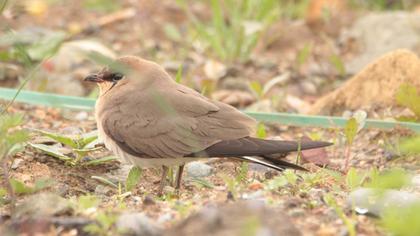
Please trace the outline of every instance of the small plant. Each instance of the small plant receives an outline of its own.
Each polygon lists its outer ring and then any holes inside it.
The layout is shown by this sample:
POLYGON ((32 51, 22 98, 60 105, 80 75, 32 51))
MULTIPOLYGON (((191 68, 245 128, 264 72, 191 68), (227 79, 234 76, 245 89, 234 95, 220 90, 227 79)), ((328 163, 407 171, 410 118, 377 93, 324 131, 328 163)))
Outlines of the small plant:
POLYGON ((34 130, 46 137, 50 138, 57 142, 69 147, 72 149, 72 156, 64 154, 57 148, 53 146, 42 144, 38 144, 30 143, 30 146, 48 155, 56 158, 63 161, 67 164, 74 166, 81 164, 82 165, 94 165, 106 163, 117 159, 112 156, 110 156, 92 160, 85 160, 85 157, 90 153, 101 149, 101 147, 95 147, 95 141, 97 140, 97 136, 96 132, 92 132, 82 135, 68 136, 49 132, 40 130, 34 130))
POLYGON ((133 188, 139 183, 142 171, 139 167, 133 166, 130 171, 126 180, 125 187, 126 191, 132 191, 133 188))
POLYGON ((405 170, 398 168, 394 168, 381 172, 380 172, 375 167, 370 170, 357 170, 351 167, 346 176, 346 184, 349 189, 352 190, 359 187, 365 187, 379 190, 394 189, 399 189, 409 184, 410 176, 405 170))
POLYGON ((403 154, 408 155, 412 154, 410 155, 420 154, 420 136, 416 136, 408 138, 407 138, 401 141, 399 145, 399 149, 403 154))
POLYGON ((345 158, 345 162, 344 169, 346 172, 348 169, 350 159, 351 151, 351 147, 355 138, 357 134, 358 124, 355 118, 350 118, 347 122, 344 129, 344 133, 346 140, 345 158))
POLYGON ((356 223, 355 214, 353 213, 351 218, 347 216, 344 212, 344 211, 338 204, 336 200, 332 195, 331 193, 330 193, 323 197, 326 204, 333 208, 341 220, 342 220, 346 227, 350 236, 356 236, 356 223))
POLYGON ((246 0, 242 1, 228 0, 224 1, 218 0, 211 0, 209 3, 212 14, 210 22, 205 22, 197 18, 192 12, 188 3, 184 0, 180 0, 179 2, 184 8, 192 23, 193 29, 197 35, 200 42, 204 43, 209 52, 213 52, 216 57, 224 61, 233 61, 238 60, 243 61, 248 59, 258 40, 261 34, 269 24, 280 16, 280 10, 278 1, 274 0, 246 0))
POLYGON ((410 116, 408 117, 406 116, 398 117, 398 120, 405 121, 420 122, 420 95, 416 88, 416 87, 413 86, 408 84, 403 84, 399 89, 396 95, 396 100, 398 104, 405 107, 409 109, 413 112, 414 116, 410 116))
POLYGON ((84 231, 89 233, 93 235, 99 235, 104 236, 111 235, 115 235, 119 232, 118 231, 114 226, 115 222, 116 224, 117 217, 116 215, 112 213, 100 212, 95 218, 95 219, 97 223, 93 223, 88 225, 83 228, 84 231))
POLYGON ((83 1, 83 5, 86 9, 93 10, 103 12, 110 12, 115 11, 121 8, 120 4, 118 1, 106 0, 85 0, 83 1))
POLYGON ((126 197, 132 194, 130 193, 139 182, 141 177, 142 171, 143 170, 136 166, 133 166, 130 170, 128 175, 125 181, 125 183, 120 183, 122 182, 115 183, 103 177, 99 176, 92 176, 91 178, 96 180, 104 184, 114 188, 118 190, 118 194, 117 197, 120 203, 126 197))
MULTIPOLYGON (((23 149, 25 143, 29 137, 27 131, 23 130, 18 127, 23 123, 23 118, 21 115, 17 115, 1 114, 0 117, 0 159, 3 175, 6 180, 7 184, 6 188, 8 193, 12 201, 12 207, 14 206, 15 198, 15 193, 22 189, 17 188, 16 181, 9 178, 9 169, 8 162, 9 158, 15 154, 19 151, 23 149)), ((3 200, 4 194, 4 188, 1 192, 3 193, 1 199, 3 200)), ((22 191, 26 189, 24 187, 22 191)), ((25 187, 25 185, 22 186, 25 187)))
POLYGON ((359 111, 354 112, 351 116, 347 121, 344 128, 343 133, 345 140, 345 160, 344 171, 346 172, 348 171, 349 163, 351 156, 351 147, 357 134, 363 129, 366 123, 367 114, 366 112, 362 110, 357 110, 359 111))
POLYGON ((298 51, 296 59, 296 65, 297 69, 301 68, 302 65, 307 61, 313 50, 313 45, 308 43, 306 44, 305 44, 303 48, 298 51))
POLYGON ((14 193, 19 195, 22 194, 31 194, 37 192, 41 190, 49 187, 53 185, 53 183, 55 182, 50 179, 40 179, 36 181, 33 187, 29 186, 22 182, 13 178, 9 180, 10 184, 11 185, 14 192, 14 193))

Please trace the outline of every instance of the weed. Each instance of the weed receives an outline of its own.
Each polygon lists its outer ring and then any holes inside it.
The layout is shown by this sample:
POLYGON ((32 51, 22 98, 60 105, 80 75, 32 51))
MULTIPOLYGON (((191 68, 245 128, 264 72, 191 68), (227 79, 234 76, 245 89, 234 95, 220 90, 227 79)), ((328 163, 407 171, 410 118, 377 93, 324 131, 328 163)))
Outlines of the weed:
POLYGON ((58 134, 45 131, 41 130, 34 130, 46 137, 50 138, 57 142, 69 147, 72 149, 73 156, 65 155, 56 147, 42 144, 36 144, 30 143, 30 146, 48 155, 56 158, 63 161, 71 166, 75 166, 81 164, 86 166, 106 163, 117 159, 114 157, 105 157, 97 159, 85 161, 85 157, 90 153, 98 150, 102 147, 95 147, 96 142, 97 138, 97 134, 95 131, 81 135, 77 135, 71 136, 58 134))
POLYGON ((244 61, 248 59, 258 40, 261 34, 267 27, 272 22, 280 16, 280 10, 278 1, 274 0, 246 0, 242 1, 228 0, 224 1, 218 0, 211 0, 209 3, 212 14, 210 22, 205 22, 198 19, 192 12, 186 0, 181 0, 177 2, 180 3, 189 17, 193 27, 192 28, 197 37, 205 46, 209 52, 213 52, 215 56, 224 61, 236 61, 234 60, 244 61))
POLYGON ((117 217, 116 215, 112 213, 101 212, 95 217, 97 223, 93 223, 88 225, 83 228, 84 231, 89 233, 93 235, 99 235, 104 236, 111 235, 115 235, 118 233, 114 226, 115 222, 116 224, 117 217))
POLYGON ((84 0, 83 2, 84 8, 101 12, 110 12, 115 11, 121 8, 120 4, 118 1, 106 0, 84 0))
POLYGON ((403 154, 407 155, 414 154, 412 155, 419 154, 420 154, 420 136, 417 136, 408 138, 402 140, 400 144, 399 145, 399 149, 403 154))
POLYGON ((126 191, 132 191, 132 190, 138 183, 139 182, 142 171, 139 167, 134 166, 130 171, 126 180, 125 187, 126 191))
POLYGON ((409 116, 398 117, 398 119, 402 121, 406 121, 419 122, 420 120, 420 97, 419 93, 416 88, 417 87, 408 84, 404 84, 402 85, 401 85, 396 95, 396 100, 398 104, 405 107, 409 109, 413 112, 414 116, 409 116))
POLYGON ((7 182, 6 186, 8 194, 11 197, 12 207, 14 207, 15 199, 15 195, 16 191, 21 190, 15 187, 15 181, 9 178, 9 169, 8 162, 9 158, 19 151, 23 149, 25 143, 29 137, 27 131, 18 128, 23 123, 23 117, 20 115, 15 114, 15 115, 4 114, 0 116, 0 161, 2 165, 2 170, 4 178, 7 182))
POLYGON ((356 138, 358 128, 358 124, 355 118, 350 118, 347 122, 344 129, 344 133, 346 140, 345 158, 345 162, 344 169, 346 172, 348 169, 350 159, 351 151, 351 147, 353 143, 355 136, 356 138))
POLYGON ((332 195, 333 194, 327 194, 324 196, 324 200, 326 203, 328 205, 334 209, 339 217, 344 223, 347 229, 350 236, 356 236, 356 225, 355 223, 356 221, 354 213, 353 212, 352 218, 348 217, 344 212, 343 210, 338 204, 336 200, 332 195))
POLYGON ((22 182, 18 180, 11 178, 9 181, 15 194, 31 194, 39 191, 48 187, 52 186, 54 183, 55 182, 50 179, 42 179, 35 181, 35 183, 33 187, 28 186, 22 182))

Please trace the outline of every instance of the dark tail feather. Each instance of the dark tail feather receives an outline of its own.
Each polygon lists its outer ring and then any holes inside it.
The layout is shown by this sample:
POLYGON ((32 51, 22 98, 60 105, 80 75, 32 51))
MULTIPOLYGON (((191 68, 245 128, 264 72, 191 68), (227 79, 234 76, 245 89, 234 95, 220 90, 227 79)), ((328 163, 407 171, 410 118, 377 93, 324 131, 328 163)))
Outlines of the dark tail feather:
POLYGON ((234 157, 244 161, 252 162, 280 171, 282 171, 288 168, 299 170, 307 171, 305 168, 285 161, 278 158, 270 157, 270 155, 277 154, 286 154, 294 151, 311 149, 324 147, 327 146, 332 145, 332 143, 317 141, 303 141, 301 142, 291 141, 269 140, 247 137, 235 140, 222 141, 211 146, 201 152, 192 154, 191 156, 223 157, 234 157), (251 157, 253 156, 257 156, 261 158, 251 157))
POLYGON ((204 150, 203 152, 206 156, 211 157, 227 157, 250 156, 266 156, 274 154, 283 154, 295 151, 311 149, 323 147, 327 146, 332 145, 332 143, 317 141, 303 141, 299 143, 294 141, 267 140, 255 138, 248 137, 235 140, 222 141, 211 146, 204 150))
POLYGON ((304 171, 308 171, 308 170, 300 166, 282 160, 269 158, 265 158, 261 159, 254 157, 246 156, 242 156, 237 158, 243 161, 246 161, 262 165, 275 170, 279 171, 283 171, 286 169, 292 169, 304 171))

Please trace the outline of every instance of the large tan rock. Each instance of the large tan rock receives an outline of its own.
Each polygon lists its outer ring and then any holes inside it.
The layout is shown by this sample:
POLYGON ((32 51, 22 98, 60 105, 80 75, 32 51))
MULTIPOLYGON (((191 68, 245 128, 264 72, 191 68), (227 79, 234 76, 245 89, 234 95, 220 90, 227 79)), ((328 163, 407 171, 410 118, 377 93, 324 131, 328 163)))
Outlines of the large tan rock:
POLYGON ((401 85, 407 83, 416 86, 420 92, 420 59, 413 53, 407 50, 400 49, 386 54, 367 66, 359 73, 349 80, 339 88, 319 99, 311 108, 309 114, 338 114, 344 110, 349 109, 362 109, 369 110, 373 108, 386 108, 397 105, 395 101, 395 95, 401 85))

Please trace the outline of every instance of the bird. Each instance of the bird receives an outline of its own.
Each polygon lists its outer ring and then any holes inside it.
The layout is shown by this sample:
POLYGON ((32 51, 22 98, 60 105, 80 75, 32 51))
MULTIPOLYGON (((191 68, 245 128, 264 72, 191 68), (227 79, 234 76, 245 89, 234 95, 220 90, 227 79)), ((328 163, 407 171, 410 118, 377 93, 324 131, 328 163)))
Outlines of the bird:
POLYGON ((185 163, 205 158, 223 158, 232 159, 255 163, 280 171, 290 168, 303 171, 307 169, 281 159, 288 152, 324 147, 332 144, 328 142, 318 141, 294 141, 262 139, 253 137, 257 123, 254 119, 230 105, 218 101, 212 100, 193 89, 176 82, 163 67, 156 63, 136 56, 127 55, 113 60, 97 72, 87 76, 84 80, 96 83, 99 87, 99 94, 95 106, 95 115, 99 138, 110 151, 123 161, 142 168, 162 168, 162 174, 158 191, 160 196, 166 184, 166 178, 170 167, 178 167, 175 186, 177 192, 181 187, 181 181, 185 163))

